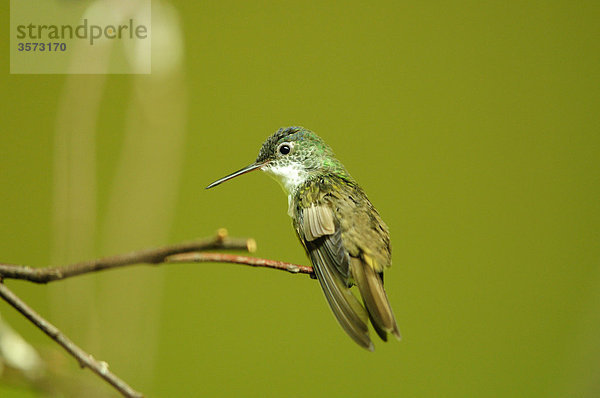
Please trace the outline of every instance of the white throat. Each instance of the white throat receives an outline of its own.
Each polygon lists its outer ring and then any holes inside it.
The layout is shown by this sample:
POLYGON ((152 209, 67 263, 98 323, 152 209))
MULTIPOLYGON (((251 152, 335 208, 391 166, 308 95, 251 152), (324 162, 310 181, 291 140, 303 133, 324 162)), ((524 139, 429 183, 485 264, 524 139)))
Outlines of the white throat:
POLYGON ((264 171, 276 179, 280 184, 288 195, 294 193, 297 188, 305 182, 308 177, 308 173, 300 166, 294 163, 290 163, 283 165, 275 165, 263 169, 264 171))

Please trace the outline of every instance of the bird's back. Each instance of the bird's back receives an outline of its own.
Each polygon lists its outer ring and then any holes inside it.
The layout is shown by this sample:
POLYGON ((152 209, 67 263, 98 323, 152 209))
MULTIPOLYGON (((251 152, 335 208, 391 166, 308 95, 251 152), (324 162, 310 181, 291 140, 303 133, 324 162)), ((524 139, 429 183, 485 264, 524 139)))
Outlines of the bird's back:
POLYGON ((383 287, 382 271, 391 265, 391 251, 389 235, 387 227, 360 187, 351 180, 335 175, 323 175, 308 180, 295 191, 292 204, 292 215, 296 232, 307 252, 326 297, 337 319, 349 335, 362 346, 368 349, 373 349, 372 343, 368 337, 367 318, 370 318, 378 334, 385 340, 388 331, 400 336, 383 287), (367 310, 357 301, 348 288, 357 283, 367 310))

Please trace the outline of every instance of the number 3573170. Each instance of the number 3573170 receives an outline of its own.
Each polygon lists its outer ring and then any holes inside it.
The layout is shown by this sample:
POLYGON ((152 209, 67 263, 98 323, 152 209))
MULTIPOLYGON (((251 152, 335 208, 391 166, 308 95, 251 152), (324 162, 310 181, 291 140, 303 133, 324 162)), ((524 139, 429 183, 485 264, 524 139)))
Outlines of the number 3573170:
POLYGON ((51 51, 60 52, 64 52, 67 48, 66 43, 54 42, 56 43, 50 42, 30 42, 26 43, 18 43, 17 47, 18 51, 29 52, 40 52, 44 51, 53 52, 51 51))

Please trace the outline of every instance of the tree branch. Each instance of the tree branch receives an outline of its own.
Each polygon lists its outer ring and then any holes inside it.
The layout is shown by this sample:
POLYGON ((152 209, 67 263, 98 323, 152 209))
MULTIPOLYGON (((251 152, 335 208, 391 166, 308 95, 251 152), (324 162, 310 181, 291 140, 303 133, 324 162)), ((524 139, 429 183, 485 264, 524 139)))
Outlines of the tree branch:
POLYGON ((228 238, 226 229, 220 229, 215 238, 196 240, 162 247, 143 250, 128 253, 59 267, 46 267, 40 268, 10 264, 0 264, 0 278, 25 280, 36 283, 46 283, 92 272, 138 264, 159 264, 164 262, 165 258, 175 254, 214 249, 255 251, 257 245, 253 239, 228 238))
POLYGON ((258 267, 263 267, 287 271, 291 273, 313 274, 313 269, 309 266, 299 265, 285 262, 261 258, 219 253, 208 253, 193 252, 189 253, 185 253, 168 256, 164 262, 173 263, 206 262, 229 263, 233 263, 258 267))
POLYGON ((0 296, 8 303, 15 308, 35 325, 54 340, 73 356, 76 358, 82 368, 87 367, 114 387, 125 397, 140 398, 144 396, 141 393, 136 391, 109 370, 107 362, 98 361, 91 355, 84 351, 67 337, 57 328, 32 309, 9 289, 4 283, 0 283, 0 296))
POLYGON ((253 239, 244 239, 228 238, 226 229, 220 229, 214 238, 197 240, 156 248, 142 250, 59 267, 44 267, 40 268, 10 264, 0 264, 0 296, 46 334, 60 345, 77 360, 82 368, 87 367, 114 387, 125 397, 143 397, 143 395, 133 389, 126 383, 108 370, 107 362, 98 361, 67 338, 61 331, 38 314, 12 292, 4 283, 4 279, 18 279, 41 284, 89 273, 139 264, 148 264, 157 265, 167 263, 212 262, 233 263, 257 267, 263 267, 287 271, 293 273, 300 273, 314 275, 312 267, 267 259, 220 253, 203 253, 199 251, 218 249, 255 251, 257 245, 253 239))

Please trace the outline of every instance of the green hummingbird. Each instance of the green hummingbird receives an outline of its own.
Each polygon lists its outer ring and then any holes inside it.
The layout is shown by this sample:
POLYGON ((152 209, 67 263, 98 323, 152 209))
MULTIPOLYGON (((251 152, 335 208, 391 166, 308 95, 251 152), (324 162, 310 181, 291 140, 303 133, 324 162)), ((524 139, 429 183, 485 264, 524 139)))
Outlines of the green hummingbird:
POLYGON ((368 318, 382 340, 387 341, 387 334, 391 333, 400 339, 400 334, 383 285, 383 270, 391 265, 391 248, 388 228, 361 188, 336 158, 330 147, 315 133, 302 127, 280 128, 263 143, 255 162, 210 184, 206 190, 233 178, 257 169, 264 171, 279 181, 288 196, 288 212, 298 237, 312 263, 315 275, 338 322, 348 335, 362 347, 372 351, 374 346, 369 336, 368 318), (350 290, 353 285, 357 285, 364 307, 350 290))

